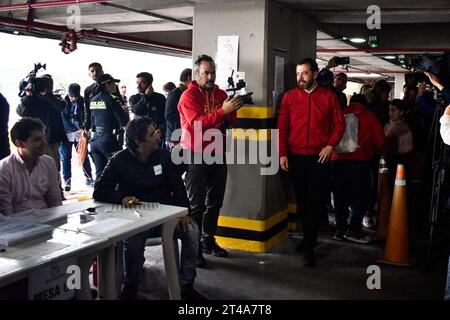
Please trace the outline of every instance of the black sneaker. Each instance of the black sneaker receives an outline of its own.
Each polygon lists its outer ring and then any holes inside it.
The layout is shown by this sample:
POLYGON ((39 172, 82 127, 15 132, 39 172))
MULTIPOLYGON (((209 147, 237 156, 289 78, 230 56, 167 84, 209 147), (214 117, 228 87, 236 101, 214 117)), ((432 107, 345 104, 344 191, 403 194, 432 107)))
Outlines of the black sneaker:
POLYGON ((95 183, 95 182, 94 180, 90 178, 86 178, 85 184, 88 186, 92 186, 93 187, 95 183))
POLYGON ((67 192, 71 190, 71 183, 69 179, 67 182, 66 180, 64 187, 64 191, 68 191, 67 192))
POLYGON ((201 244, 203 253, 208 254, 210 254, 219 257, 226 257, 228 254, 228 252, 217 244, 214 238, 212 236, 212 239, 207 239, 203 240, 201 244))
POLYGON ((361 231, 348 231, 344 236, 344 238, 350 241, 357 243, 365 244, 370 242, 370 238, 369 237, 364 235, 361 231))
POLYGON ((208 300, 207 298, 198 292, 193 288, 193 284, 189 284, 185 285, 181 285, 180 287, 180 291, 182 300, 208 300))
POLYGON ((133 284, 127 283, 129 284, 125 284, 117 298, 119 300, 136 300, 138 296, 138 288, 137 284, 133 284))
POLYGON ((317 266, 315 257, 314 252, 306 252, 304 256, 304 262, 303 264, 307 267, 311 268, 315 268, 317 266))
POLYGON ((336 231, 333 237, 333 239, 340 241, 343 241, 344 239, 345 232, 341 231, 336 231))

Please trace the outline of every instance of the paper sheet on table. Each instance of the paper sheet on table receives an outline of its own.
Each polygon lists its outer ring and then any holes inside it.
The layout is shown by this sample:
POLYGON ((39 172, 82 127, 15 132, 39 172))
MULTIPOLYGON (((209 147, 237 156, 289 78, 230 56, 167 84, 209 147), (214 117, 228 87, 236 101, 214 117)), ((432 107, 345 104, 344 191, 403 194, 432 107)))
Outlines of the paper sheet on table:
POLYGON ((83 228, 83 231, 88 232, 90 232, 98 234, 105 234, 116 229, 123 227, 123 226, 132 222, 131 220, 122 219, 118 218, 107 218, 109 219, 102 220, 95 224, 85 228, 83 228))

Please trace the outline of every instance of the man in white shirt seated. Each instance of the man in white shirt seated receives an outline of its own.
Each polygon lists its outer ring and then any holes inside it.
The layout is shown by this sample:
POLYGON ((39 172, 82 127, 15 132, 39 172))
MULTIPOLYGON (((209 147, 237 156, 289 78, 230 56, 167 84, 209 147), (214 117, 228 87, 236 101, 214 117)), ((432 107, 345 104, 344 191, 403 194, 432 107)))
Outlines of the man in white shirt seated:
POLYGON ((44 148, 47 143, 45 139, 44 126, 39 120, 25 117, 15 123, 10 132, 11 139, 18 151, 5 158, 0 161, 0 213, 4 215, 10 215, 16 213, 35 209, 39 209, 58 206, 62 204, 61 192, 59 186, 58 173, 54 159, 44 154, 44 148))

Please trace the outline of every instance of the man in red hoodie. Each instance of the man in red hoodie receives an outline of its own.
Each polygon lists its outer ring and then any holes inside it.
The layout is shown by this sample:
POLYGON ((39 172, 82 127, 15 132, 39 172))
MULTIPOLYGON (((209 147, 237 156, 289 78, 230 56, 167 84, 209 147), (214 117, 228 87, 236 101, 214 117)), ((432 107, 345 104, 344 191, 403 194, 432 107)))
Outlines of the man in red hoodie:
POLYGON ((370 176, 370 161, 377 152, 381 154, 384 150, 385 139, 383 129, 374 112, 366 110, 368 104, 365 96, 361 94, 353 95, 350 101, 350 105, 344 109, 344 114, 354 114, 358 120, 358 147, 356 151, 340 153, 334 152, 332 156, 332 167, 335 184, 335 190, 334 199, 336 211, 336 224, 337 230, 333 238, 340 241, 346 239, 353 242, 362 243, 368 243, 370 239, 361 233, 363 217, 369 206, 370 188, 371 179, 370 176), (349 214, 349 206, 352 206, 352 215, 350 225, 346 222, 349 214))
MULTIPOLYGON (((178 106, 182 131, 180 144, 183 149, 183 158, 188 161, 187 170, 185 181, 188 195, 190 202, 191 215, 198 217, 199 223, 202 227, 201 248, 204 253, 210 254, 224 258, 228 252, 216 244, 215 237, 219 213, 223 201, 226 183, 227 169, 224 159, 224 150, 208 148, 209 152, 204 150, 217 138, 222 138, 224 143, 226 131, 236 119, 236 112, 242 105, 242 101, 238 98, 227 99, 227 93, 214 84, 216 76, 215 71, 215 64, 212 58, 206 55, 200 55, 195 63, 194 75, 196 79, 189 84, 188 89, 184 91, 180 99, 178 106), (209 129, 216 129, 213 139, 205 132, 209 129), (215 159, 213 163, 205 160, 211 156, 215 159), (215 134, 219 133, 220 137, 215 134)), ((206 264, 200 252, 197 264, 200 268, 206 264)))
POLYGON ((340 141, 345 128, 345 124, 338 99, 334 92, 317 84, 316 79, 319 70, 317 64, 313 59, 307 58, 300 62, 296 68, 296 74, 298 87, 285 93, 281 103, 278 121, 280 166, 282 170, 289 171, 296 195, 297 205, 298 210, 301 215, 304 235, 303 241, 295 248, 299 252, 304 252, 304 264, 309 267, 315 267, 316 263, 314 253, 317 240, 320 213, 325 203, 325 196, 328 189, 327 185, 330 178, 329 161, 333 149, 340 141))

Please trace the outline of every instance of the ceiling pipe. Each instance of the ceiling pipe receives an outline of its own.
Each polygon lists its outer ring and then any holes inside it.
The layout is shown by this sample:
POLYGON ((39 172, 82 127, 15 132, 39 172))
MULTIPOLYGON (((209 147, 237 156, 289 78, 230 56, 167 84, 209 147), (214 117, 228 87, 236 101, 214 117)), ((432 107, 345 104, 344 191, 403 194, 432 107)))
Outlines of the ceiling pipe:
POLYGON ((392 70, 364 70, 358 71, 354 70, 348 71, 342 70, 344 71, 333 71, 334 74, 344 73, 348 73, 350 74, 354 73, 369 74, 373 73, 380 74, 402 74, 409 73, 412 71, 404 70, 406 71, 392 70))
POLYGON ((52 1, 36 3, 17 4, 13 5, 8 5, 0 6, 0 12, 3 11, 11 11, 27 9, 45 8, 49 7, 62 6, 77 4, 98 3, 107 2, 112 0, 63 0, 59 1, 52 1))
POLYGON ((389 53, 396 52, 400 53, 413 52, 441 52, 450 51, 450 48, 350 48, 335 48, 327 49, 323 48, 319 48, 315 51, 324 53, 329 52, 333 53, 334 52, 380 52, 389 53))
MULTIPOLYGON (((113 40, 130 43, 150 46, 152 47, 174 51, 185 54, 191 54, 192 50, 189 48, 157 42, 116 34, 101 31, 93 30, 82 30, 80 33, 82 36, 113 40)), ((47 31, 51 31, 61 33, 66 33, 72 31, 64 26, 54 25, 45 23, 35 22, 30 22, 22 20, 14 19, 10 18, 0 17, 0 24, 10 25, 11 26, 22 27, 29 31, 33 29, 37 29, 47 31)))

